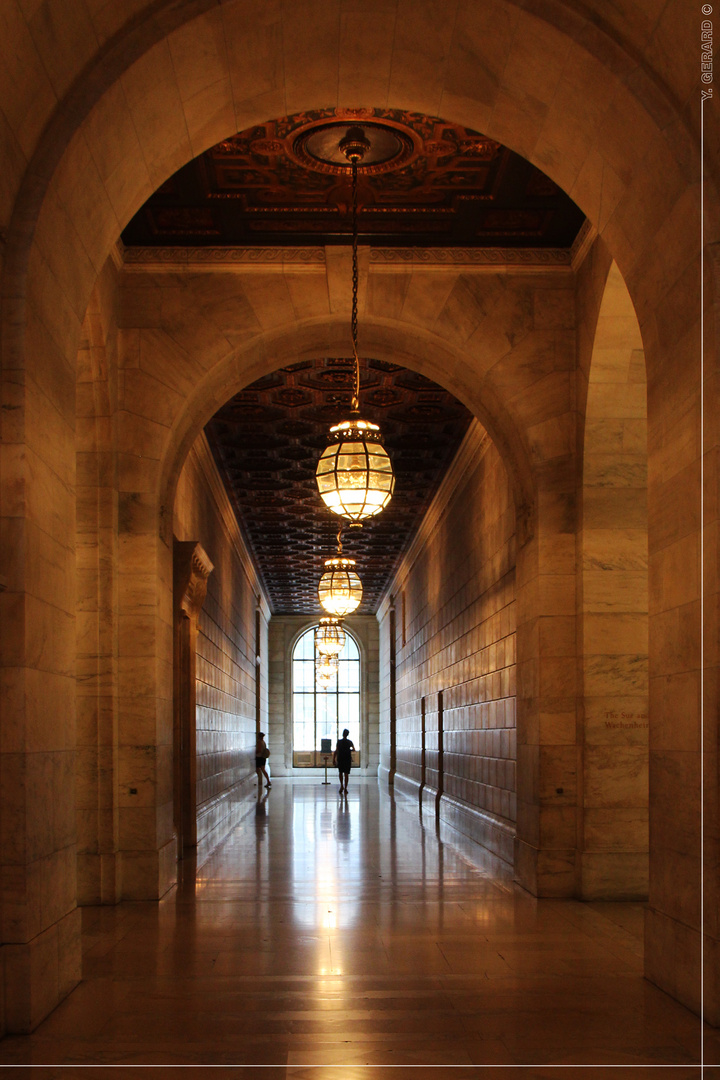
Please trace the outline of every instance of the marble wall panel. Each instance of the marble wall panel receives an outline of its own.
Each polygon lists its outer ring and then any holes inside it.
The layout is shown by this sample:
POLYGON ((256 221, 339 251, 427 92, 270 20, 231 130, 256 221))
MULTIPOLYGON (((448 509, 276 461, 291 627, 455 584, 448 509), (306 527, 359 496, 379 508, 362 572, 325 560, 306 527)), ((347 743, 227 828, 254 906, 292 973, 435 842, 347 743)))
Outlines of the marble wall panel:
MULTIPOLYGON (((474 455, 441 515, 429 510, 411 555, 405 561, 394 584, 396 687, 395 783, 407 791, 445 793, 456 826, 465 813, 466 829, 497 851, 493 825, 513 832, 516 815, 515 728, 516 659, 514 571, 514 515, 507 477, 495 447, 474 428, 457 458, 474 455), (442 731, 442 760, 439 755, 439 727, 442 731)), ((390 609, 386 603, 380 612, 382 701, 385 709, 390 709, 389 660, 390 609)), ((384 749, 382 775, 389 775, 389 753, 384 749)), ((382 727, 389 734, 387 714, 382 727)))
POLYGON ((25 946, 6 944, 3 950, 5 983, 9 991, 5 997, 5 1023, 9 1031, 26 1034, 33 1030, 57 1004, 58 1000, 67 995, 78 983, 81 977, 80 955, 76 945, 80 932, 80 912, 76 909, 36 936, 25 946))
POLYGON ((265 722, 267 715, 267 688, 261 698, 261 714, 256 716, 256 682, 267 683, 267 657, 262 647, 266 634, 267 612, 261 614, 261 641, 256 641, 256 608, 262 601, 262 592, 240 537, 235 520, 206 443, 202 438, 185 464, 177 489, 173 529, 178 539, 199 541, 215 566, 207 582, 207 594, 199 614, 196 644, 196 789, 195 793, 198 850, 204 852, 210 835, 218 841, 246 807, 253 779, 256 726, 265 722))

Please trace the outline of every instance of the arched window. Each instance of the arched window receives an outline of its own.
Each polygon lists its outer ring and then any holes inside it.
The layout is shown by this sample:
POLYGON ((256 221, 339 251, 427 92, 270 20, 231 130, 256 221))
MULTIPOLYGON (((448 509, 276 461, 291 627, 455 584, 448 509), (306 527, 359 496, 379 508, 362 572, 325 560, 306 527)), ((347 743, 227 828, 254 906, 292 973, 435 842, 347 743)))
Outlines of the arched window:
MULTIPOLYGON (((292 660, 293 738, 293 762, 298 766, 322 765, 322 739, 330 739, 333 749, 344 728, 348 728, 356 747, 360 746, 360 658, 357 643, 346 629, 345 645, 339 656, 338 674, 327 687, 319 684, 316 678, 314 632, 315 628, 311 627, 300 636, 295 645, 292 660)), ((354 760, 359 763, 357 753, 354 760)))

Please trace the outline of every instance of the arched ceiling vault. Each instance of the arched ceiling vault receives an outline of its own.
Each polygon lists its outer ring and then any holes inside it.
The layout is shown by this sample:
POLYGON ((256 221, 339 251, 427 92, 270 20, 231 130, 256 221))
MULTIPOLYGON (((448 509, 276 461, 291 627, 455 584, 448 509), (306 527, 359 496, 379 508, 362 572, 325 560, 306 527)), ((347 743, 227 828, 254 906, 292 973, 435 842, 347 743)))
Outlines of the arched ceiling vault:
MULTIPOLYGON (((346 418, 354 381, 352 361, 349 357, 330 357, 291 364, 268 374, 233 396, 214 416, 204 430, 275 614, 314 614, 318 611, 317 586, 327 558, 334 555, 340 520, 322 505, 315 480, 315 468, 326 443, 330 425, 346 418)), ((356 559, 363 586, 363 599, 358 614, 374 613, 473 417, 449 392, 418 373, 384 360, 361 361, 362 415, 379 423, 395 475, 395 492, 387 508, 360 529, 344 527, 342 532, 343 554, 356 559)))
MULTIPOLYGON (((53 368, 74 363, 83 319, 94 283, 119 233, 149 195, 181 166, 232 132, 302 110, 361 104, 431 113, 483 133, 527 158, 568 194, 597 227, 625 277, 640 320, 654 329, 647 348, 648 370, 661 361, 672 318, 652 323, 653 313, 685 306, 686 290, 674 287, 696 262, 697 209, 691 186, 699 180, 696 131, 686 103, 698 88, 678 46, 683 3, 670 0, 659 16, 639 2, 622 14, 599 6, 529 0, 438 4, 402 3, 372 20, 327 1, 270 8, 234 0, 219 4, 202 0, 141 7, 129 21, 113 3, 104 6, 106 25, 84 38, 78 69, 63 55, 56 55, 48 94, 38 94, 35 110, 18 107, 10 125, 29 159, 13 208, 5 254, 2 345, 6 367, 25 368, 40 387, 53 386, 53 368), (26 332, 31 320, 42 326, 46 341, 26 332), (20 118, 33 115, 33 132, 25 138, 20 118)), ((717 237, 717 220, 710 219, 708 239, 717 237)))
MULTIPOLYGON (((210 367, 206 376, 196 383, 186 409, 177 418, 162 461, 161 503, 172 509, 179 471, 196 436, 204 428, 262 571, 263 518, 272 519, 273 540, 268 549, 267 567, 271 566, 281 535, 288 537, 288 551, 302 548, 311 570, 303 578, 299 562, 290 562, 283 570, 298 574, 298 588, 289 610, 312 611, 310 582, 325 558, 333 554, 337 520, 324 509, 315 488, 314 471, 329 425, 349 402, 348 320, 338 317, 263 334, 210 367), (287 493, 267 503, 276 476, 287 493)), ((533 526, 533 485, 529 452, 515 423, 492 388, 482 386, 470 356, 412 325, 366 319, 362 323, 361 352, 371 360, 363 362, 361 403, 388 434, 388 450, 397 457, 398 501, 357 535, 346 537, 350 553, 365 557, 370 572, 367 611, 374 610, 402 550, 406 547, 474 416, 490 434, 503 456, 515 502, 520 544, 525 542, 533 526)), ((286 610, 292 583, 279 581, 275 610, 286 610)), ((170 543, 172 514, 165 510, 165 540, 170 543)))
MULTIPOLYGON (((335 17, 327 2, 319 3, 317 21, 305 9, 260 16, 238 2, 215 3, 210 0, 166 1, 139 8, 129 20, 123 4, 104 4, 101 24, 88 23, 88 40, 101 42, 94 56, 87 47, 55 58, 63 73, 36 102, 34 131, 16 135, 28 157, 7 231, 6 265, 12 279, 23 273, 42 203, 64 157, 71 175, 82 173, 71 159, 89 152, 105 185, 113 172, 123 192, 108 192, 116 227, 104 227, 99 238, 88 237, 90 262, 99 269, 118 233, 146 198, 181 165, 231 132, 294 108, 325 107, 333 96, 339 105, 359 99, 402 108, 431 108, 499 139, 537 165, 570 194, 597 226, 603 227, 599 197, 604 162, 611 165, 622 187, 642 144, 632 137, 619 149, 612 130, 614 114, 622 125, 643 123, 672 140, 671 159, 688 169, 697 158, 696 113, 683 107, 698 78, 687 69, 692 49, 683 49, 677 35, 689 34, 691 20, 682 17, 682 0, 668 3, 661 18, 646 14, 640 3, 625 14, 589 4, 580 12, 575 4, 529 0, 444 6, 433 15, 416 4, 386 16, 393 25, 373 27, 371 21, 335 17), (395 42, 395 56, 381 48, 372 62, 353 63, 352 54, 363 55, 362 38, 374 32, 395 42), (222 40, 233 29, 244 42, 240 75, 222 40), (580 179, 590 131, 595 135, 598 158, 578 188, 571 178, 580 179), (554 128, 564 115, 570 170, 563 164, 563 138, 554 128), (117 145, 115 161, 102 144, 111 133, 117 145), (134 134, 124 146, 129 130, 117 112, 127 111, 134 134), (128 171, 119 174, 120 158, 125 157, 128 171), (532 55, 542 55, 542 67, 532 64, 532 55), (153 88, 166 95, 165 108, 153 88), (256 45, 257 61, 247 53, 256 45)), ((28 38, 7 45, 28 72, 42 64, 28 38)), ((30 116, 29 107, 17 100, 17 116, 30 116)))

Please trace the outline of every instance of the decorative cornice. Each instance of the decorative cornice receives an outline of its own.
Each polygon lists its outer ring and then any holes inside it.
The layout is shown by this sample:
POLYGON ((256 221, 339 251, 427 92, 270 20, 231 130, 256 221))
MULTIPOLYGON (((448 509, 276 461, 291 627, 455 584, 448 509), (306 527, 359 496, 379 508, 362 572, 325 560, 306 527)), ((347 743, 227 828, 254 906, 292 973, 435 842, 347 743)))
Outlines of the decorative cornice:
POLYGON ((391 604, 394 596, 401 588, 404 581, 447 510, 460 484, 476 466, 491 444, 490 438, 484 427, 475 419, 471 424, 412 542, 387 588, 378 607, 378 620, 382 617, 391 604))
POLYGON ((589 252, 595 240, 598 235, 597 231, 589 219, 586 219, 581 228, 570 250, 570 263, 574 272, 579 269, 589 252))
POLYGON ((325 266, 325 248, 294 247, 290 248, 216 247, 133 247, 124 249, 124 270, 129 271, 151 272, 157 270, 194 273, 221 269, 242 270, 260 267, 264 269, 272 268, 282 271, 286 265, 292 266, 293 270, 304 269, 316 270, 325 266))
MULTIPOLYGON (((402 267, 431 270, 460 268, 494 272, 520 269, 526 272, 568 271, 575 268, 577 258, 581 262, 595 237, 595 230, 586 222, 571 249, 535 248, 370 248, 369 259, 373 270, 402 267)), ((122 260, 122 266, 128 272, 212 272, 221 269, 240 272, 259 268, 281 272, 288 266, 295 272, 299 270, 317 271, 326 267, 326 252, 324 248, 295 247, 288 248, 218 247, 140 247, 124 248, 120 245, 113 258, 122 260)))
POLYGON ((545 270, 552 268, 568 269, 571 265, 570 251, 566 249, 543 248, 370 248, 370 263, 375 267, 382 265, 405 265, 415 268, 463 267, 499 269, 503 267, 539 268, 545 270))

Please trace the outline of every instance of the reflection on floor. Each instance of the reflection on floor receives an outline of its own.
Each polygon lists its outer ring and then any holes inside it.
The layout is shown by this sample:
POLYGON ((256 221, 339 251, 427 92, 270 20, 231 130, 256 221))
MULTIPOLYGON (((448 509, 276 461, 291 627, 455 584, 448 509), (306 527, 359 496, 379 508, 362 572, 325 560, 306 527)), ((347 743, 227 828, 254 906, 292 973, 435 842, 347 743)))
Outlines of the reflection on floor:
MULTIPOLYGON (((197 873, 158 903, 123 903, 117 907, 84 909, 84 982, 32 1036, 0 1041, 2 1076, 32 1076, 8 1065, 245 1065, 244 1069, 214 1069, 212 1078, 362 1080, 439 1077, 569 1077, 698 1078, 701 1028, 697 1018, 642 978, 641 906, 534 900, 495 865, 479 862, 481 850, 455 833, 452 843, 368 781, 352 781, 347 799, 333 787, 279 780, 197 873), (547 1065, 615 1065, 621 1068, 560 1070, 547 1065), (490 1064, 504 1069, 467 1068, 490 1064)), ((37 1076, 126 1077, 134 1073, 99 1067, 42 1069, 37 1076)), ((206 1069, 157 1068, 142 1076, 208 1076, 206 1069)), ((709 1032, 705 1060, 717 1060, 717 1032, 709 1032)))

